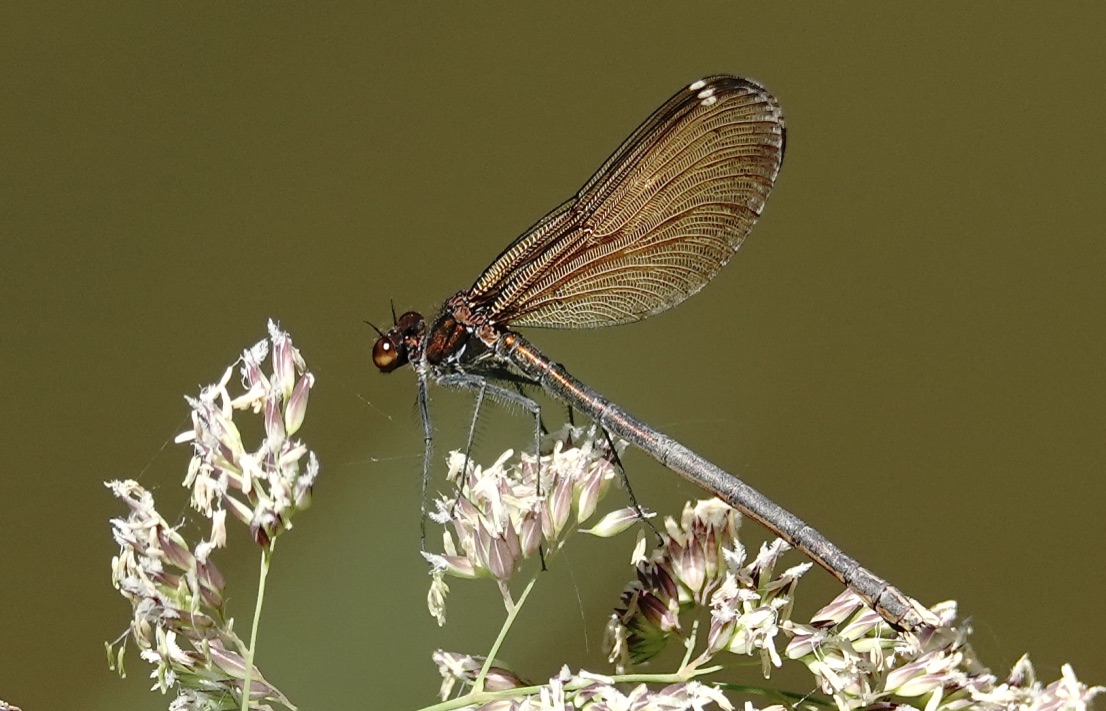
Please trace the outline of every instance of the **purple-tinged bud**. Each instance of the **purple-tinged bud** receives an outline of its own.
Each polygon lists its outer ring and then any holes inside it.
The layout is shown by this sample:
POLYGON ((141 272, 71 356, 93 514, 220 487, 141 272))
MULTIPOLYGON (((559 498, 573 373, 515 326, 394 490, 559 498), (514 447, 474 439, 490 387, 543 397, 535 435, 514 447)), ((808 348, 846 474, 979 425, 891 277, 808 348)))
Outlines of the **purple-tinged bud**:
POLYGON ((705 566, 705 557, 702 545, 696 545, 697 541, 693 539, 684 550, 684 554, 679 561, 675 572, 690 594, 693 600, 697 602, 702 602, 702 597, 707 581, 705 566))
POLYGON ((517 536, 511 528, 504 532, 504 537, 488 537, 486 551, 486 565, 492 576, 499 580, 506 580, 513 574, 517 560, 512 549, 517 547, 517 536), (510 542, 513 538, 514 547, 510 542))
MULTIPOLYGON (((528 684, 516 674, 505 668, 496 666, 491 666, 485 678, 484 689, 489 692, 502 691, 527 686, 528 684)), ((514 707, 509 706, 504 706, 506 710, 514 707)), ((486 704, 484 707, 490 709, 486 704)))
POLYGON ((636 603, 642 617, 651 625, 666 631, 670 631, 679 628, 678 618, 672 611, 669 604, 648 591, 640 591, 636 599, 636 603))
POLYGON ((785 655, 792 659, 798 659, 808 656, 824 645, 830 633, 823 629, 807 625, 792 624, 794 636, 788 644, 785 650, 785 655))
POLYGON ((288 437, 294 435, 300 428, 305 417, 309 392, 314 383, 314 376, 309 372, 303 375, 296 383, 287 402, 284 418, 288 437))
POLYGON ((811 624, 816 628, 826 629, 841 623, 864 604, 852 590, 847 588, 829 604, 821 609, 812 617, 811 624))
POLYGON ((546 537, 551 540, 557 539, 567 522, 572 509, 573 483, 571 477, 563 475, 556 478, 549 496, 548 517, 551 529, 545 531, 546 537))
POLYGON ((526 516, 521 522, 518 538, 523 557, 529 557, 538 551, 542 541, 542 521, 548 517, 534 515, 526 516))
POLYGON ((579 493, 576 517, 579 522, 585 521, 594 513, 602 492, 604 474, 600 467, 596 466, 584 477, 579 493))
POLYGON ((279 531, 282 523, 280 516, 275 511, 264 509, 258 511, 250 525, 251 535, 260 546, 268 548, 273 538, 279 531))
POLYGON ((267 439, 267 444, 270 451, 276 452, 286 439, 286 435, 281 410, 281 403, 276 397, 270 397, 265 400, 264 422, 267 439))
POLYGON ((960 660, 960 654, 925 654, 916 659, 888 672, 885 683, 888 690, 899 695, 911 697, 927 694, 952 681, 950 675, 955 674, 955 668, 960 660))
POLYGON ((607 513, 596 525, 589 529, 581 529, 581 532, 604 538, 612 537, 628 529, 639 520, 637 510, 631 506, 607 513))
POLYGON ((157 530, 158 544, 162 551, 164 559, 172 565, 182 570, 189 570, 194 566, 195 558, 183 538, 177 532, 159 526, 157 530))
POLYGON ((287 333, 282 330, 271 320, 269 326, 270 337, 273 343, 273 366, 275 386, 280 390, 282 399, 288 399, 292 392, 295 381, 295 366, 291 341, 287 333))
POLYGON ((243 502, 232 496, 228 495, 223 497, 224 506, 240 521, 245 524, 250 524, 253 519, 254 513, 252 508, 243 502))
POLYGON ((864 606, 860 610, 848 624, 839 630, 839 635, 846 639, 855 641, 861 638, 878 626, 886 624, 883 618, 870 607, 864 606))
POLYGON ((706 652, 712 655, 722 650, 728 649, 733 639, 737 624, 737 620, 735 616, 723 622, 719 621, 716 616, 712 621, 706 642, 706 652))

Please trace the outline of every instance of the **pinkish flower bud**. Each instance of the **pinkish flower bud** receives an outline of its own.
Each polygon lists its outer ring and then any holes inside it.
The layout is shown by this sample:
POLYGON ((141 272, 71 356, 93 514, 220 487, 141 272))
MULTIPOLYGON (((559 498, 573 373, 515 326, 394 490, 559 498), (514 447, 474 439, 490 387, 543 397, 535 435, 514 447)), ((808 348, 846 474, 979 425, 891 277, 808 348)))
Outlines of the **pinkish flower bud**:
POLYGON ((294 349, 288 334, 281 330, 274 322, 270 320, 269 325, 270 338, 273 344, 273 362, 274 386, 280 391, 282 399, 287 400, 291 395, 295 381, 295 366, 293 354, 294 349))
POLYGON ((607 513, 596 525, 589 529, 582 529, 581 532, 604 538, 612 537, 626 530, 640 520, 636 509, 631 506, 607 513))
POLYGON ((306 412, 309 392, 314 383, 314 376, 308 371, 296 382, 285 408, 284 419, 288 437, 294 435, 302 425, 306 412))
POLYGON ((286 439, 286 435, 281 410, 281 403, 276 397, 270 397, 265 400, 264 422, 267 439, 267 443, 270 451, 277 451, 286 439))
POLYGON ((546 537, 552 540, 558 537, 566 524, 572 509, 573 481, 571 477, 565 475, 557 478, 554 483, 548 498, 548 520, 550 525, 549 530, 544 531, 546 537))

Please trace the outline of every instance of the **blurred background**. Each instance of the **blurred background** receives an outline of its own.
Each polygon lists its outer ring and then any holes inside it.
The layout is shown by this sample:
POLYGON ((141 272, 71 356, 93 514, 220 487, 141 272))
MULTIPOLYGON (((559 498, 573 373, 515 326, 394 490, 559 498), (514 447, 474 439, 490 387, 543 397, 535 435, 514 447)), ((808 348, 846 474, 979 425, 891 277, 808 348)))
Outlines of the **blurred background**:
MULTIPOLYGON (((759 79, 779 97, 788 119, 788 157, 764 216, 737 258, 698 297, 643 323, 591 332, 527 331, 528 337, 577 376, 791 508, 864 563, 925 603, 958 599, 980 656, 1001 678, 1025 651, 1048 682, 1068 660, 1087 683, 1106 683, 1102 660, 1106 449, 1103 313, 1106 70, 1098 5, 926 3, 924 7, 868 4, 717 4, 352 4, 345 9, 312 5, 170 4, 6 4, 0 11, 4 98, 0 108, 0 362, 5 378, 3 495, 0 499, 0 698, 30 709, 165 709, 136 654, 123 681, 107 671, 101 644, 125 631, 130 608, 110 586, 110 517, 123 513, 101 481, 138 477, 171 521, 189 516, 182 480, 190 450, 170 441, 187 423, 184 396, 217 379, 243 348, 264 337, 267 317, 280 319, 318 377, 302 436, 324 464, 313 506, 278 547, 262 620, 259 665, 302 708, 415 708, 432 703, 438 684, 432 650, 487 651, 503 615, 491 583, 454 583, 449 625, 440 630, 425 610, 426 568, 417 551, 421 433, 410 371, 383 376, 370 367, 371 321, 389 323, 390 304, 429 312, 473 279, 512 238, 575 191, 632 129, 677 89, 703 75, 726 71, 759 79)), ((542 680, 564 665, 602 670, 601 627, 629 573, 632 534, 612 541, 579 541, 540 584, 502 653, 522 675, 542 680)), ((638 453, 625 458, 638 497, 651 509, 671 515, 698 492, 638 453)), ((231 612, 247 633, 258 557, 241 533, 215 558, 229 580, 231 612)), ((484 462, 526 442, 526 419, 492 408, 480 429, 475 456, 484 462)), ((460 392, 432 393, 439 454, 463 444, 472 398, 460 392)), ((800 587, 804 615, 840 591, 828 575, 814 570, 800 587)))

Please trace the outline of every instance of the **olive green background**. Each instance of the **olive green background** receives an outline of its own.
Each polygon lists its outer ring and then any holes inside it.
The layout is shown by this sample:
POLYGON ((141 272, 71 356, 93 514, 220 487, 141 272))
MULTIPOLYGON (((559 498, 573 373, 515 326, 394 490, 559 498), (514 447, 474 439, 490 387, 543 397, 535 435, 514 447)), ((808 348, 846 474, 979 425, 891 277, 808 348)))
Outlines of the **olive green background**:
MULTIPOLYGON (((1085 681, 1103 683, 1106 426, 1103 356, 1106 65, 1100 39, 1106 16, 1092 4, 926 3, 924 7, 874 3, 378 4, 6 4, 0 13, 3 101, 0 105, 0 356, 4 380, 0 524, 0 698, 30 709, 164 709, 135 654, 125 682, 107 672, 101 643, 125 630, 130 609, 109 585, 110 517, 123 511, 99 482, 138 476, 174 522, 188 514, 180 481, 190 453, 170 440, 187 423, 183 396, 216 379, 242 348, 263 337, 266 317, 282 320, 318 377, 303 435, 324 463, 314 505, 278 547, 261 632, 259 665, 302 709, 415 708, 431 703, 439 681, 428 656, 435 648, 485 652, 503 615, 493 585, 455 582, 448 627, 440 631, 425 611, 426 569, 417 551, 421 435, 410 371, 380 376, 367 358, 373 335, 362 319, 389 322, 389 303, 428 311, 471 281, 510 239, 577 189, 622 138, 673 92, 706 73, 732 72, 760 79, 781 99, 789 124, 787 160, 763 218, 739 255, 700 296, 643 324, 586 332, 528 331, 534 343, 593 386, 778 499, 880 574, 929 604, 953 597, 973 620, 977 650, 1000 677, 1027 650, 1047 682, 1070 660, 1085 681)), ((601 626, 626 578, 632 535, 612 541, 580 540, 542 581, 503 654, 524 675, 541 680, 565 664, 601 669, 601 626)), ((626 457, 637 495, 652 509, 671 514, 697 492, 639 454, 626 457)), ((229 580, 232 614, 248 629, 257 556, 240 534, 217 560, 229 580)), ((471 400, 464 393, 434 392, 439 452, 462 444, 471 400)), ((526 443, 524 419, 494 412, 480 428, 478 458, 526 443)), ((840 589, 817 570, 800 587, 805 615, 840 589)))

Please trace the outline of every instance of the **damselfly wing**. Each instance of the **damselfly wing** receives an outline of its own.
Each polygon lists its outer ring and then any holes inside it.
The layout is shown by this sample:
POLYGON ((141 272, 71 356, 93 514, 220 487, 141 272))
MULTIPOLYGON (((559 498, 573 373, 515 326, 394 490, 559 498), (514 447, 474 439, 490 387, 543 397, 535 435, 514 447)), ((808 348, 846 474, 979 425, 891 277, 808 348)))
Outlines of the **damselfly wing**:
POLYGON ((584 328, 614 325, 643 319, 676 305, 702 288, 736 252, 760 215, 783 161, 785 127, 779 104, 763 87, 747 79, 721 75, 695 82, 672 97, 634 131, 578 192, 511 243, 470 287, 449 299, 428 332, 420 315, 409 312, 375 343, 373 361, 384 372, 424 359, 429 367, 457 368, 484 355, 508 326, 584 328))

